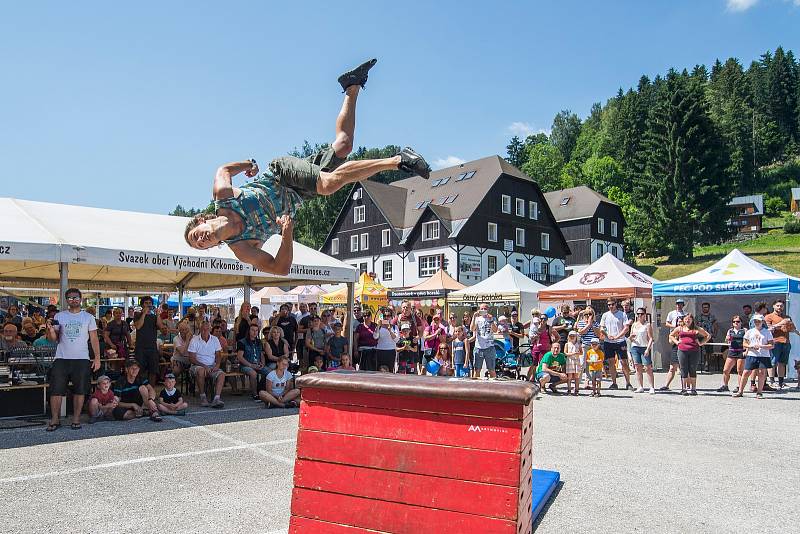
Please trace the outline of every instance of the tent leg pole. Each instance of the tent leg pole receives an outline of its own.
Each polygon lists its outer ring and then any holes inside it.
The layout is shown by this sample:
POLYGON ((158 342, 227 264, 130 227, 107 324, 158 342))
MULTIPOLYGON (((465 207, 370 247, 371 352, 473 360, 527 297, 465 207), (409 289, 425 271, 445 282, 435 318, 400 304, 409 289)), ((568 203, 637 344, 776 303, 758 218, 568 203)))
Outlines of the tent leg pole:
POLYGON ((344 327, 347 328, 348 345, 352 350, 354 338, 354 329, 352 326, 352 322, 354 303, 354 296, 355 282, 347 282, 347 309, 345 310, 344 327))
POLYGON ((178 289, 178 313, 180 318, 183 318, 184 314, 183 302, 184 290, 184 286, 179 284, 178 289))
POLYGON ((65 295, 67 290, 69 287, 68 277, 69 269, 69 264, 66 262, 60 262, 59 265, 60 285, 59 288, 59 307, 62 311, 66 309, 66 299, 65 295))
POLYGON ((244 284, 243 289, 243 302, 246 303, 250 304, 250 301, 251 285, 249 281, 244 284))

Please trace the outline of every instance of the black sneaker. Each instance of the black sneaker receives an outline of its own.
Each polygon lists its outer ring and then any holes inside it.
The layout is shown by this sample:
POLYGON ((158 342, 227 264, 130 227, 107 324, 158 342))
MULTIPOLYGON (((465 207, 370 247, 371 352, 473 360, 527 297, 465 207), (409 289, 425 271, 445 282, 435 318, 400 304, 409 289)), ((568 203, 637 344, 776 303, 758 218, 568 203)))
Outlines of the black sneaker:
POLYGON ((681 393, 681 395, 686 396, 690 395, 688 394, 690 393, 686 390, 682 390, 681 393))
POLYGON ((354 69, 343 74, 338 79, 338 80, 344 92, 347 88, 354 85, 359 85, 364 88, 368 78, 368 72, 376 63, 378 59, 371 59, 360 65, 354 69))
POLYGON ((775 391, 775 389, 771 386, 769 384, 765 384, 763 388, 763 391, 775 391))
POLYGON ((726 385, 722 385, 715 391, 718 392, 728 392, 729 390, 728 386, 726 385))
POLYGON ((399 169, 422 177, 428 180, 431 170, 424 158, 409 147, 404 147, 399 153, 401 161, 398 167, 399 169))
POLYGON ((694 389, 692 389, 689 394, 692 396, 697 396, 698 394, 696 390, 694 389))
POLYGON ((663 386, 659 388, 658 387, 658 391, 668 391, 671 389, 667 386, 663 386))
POLYGON ((629 383, 627 383, 626 386, 626 390, 634 390, 633 386, 629 383))
POLYGON ((611 390, 616 390, 618 389, 618 385, 615 383, 614 383, 610 385, 608 389, 611 390))

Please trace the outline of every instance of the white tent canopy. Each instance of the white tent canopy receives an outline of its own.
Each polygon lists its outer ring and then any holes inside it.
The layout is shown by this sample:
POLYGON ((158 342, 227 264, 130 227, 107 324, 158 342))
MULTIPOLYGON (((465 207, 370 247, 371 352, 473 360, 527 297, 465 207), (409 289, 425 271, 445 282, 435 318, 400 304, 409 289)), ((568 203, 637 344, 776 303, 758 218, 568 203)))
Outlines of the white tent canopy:
MULTIPOLYGON (((206 289, 245 286, 290 285, 322 282, 356 282, 358 274, 356 268, 309 248, 294 242, 294 259, 290 274, 284 277, 258 271, 248 264, 238 261, 226 246, 202 251, 193 249, 186 244, 183 235, 188 218, 4 198, 0 198, 0 280, 3 286, 33 288, 59 287, 60 269, 68 266, 70 284, 89 291, 114 290, 133 292, 173 291, 178 286, 188 289, 206 289)), ((278 251, 281 237, 275 235, 262 247, 273 255, 278 251)))
POLYGON ((540 291, 539 296, 539 301, 564 301, 615 298, 632 298, 649 299, 652 295, 652 287, 655 280, 649 276, 629 266, 611 254, 607 253, 592 264, 567 278, 540 291))
POLYGON ((516 302, 519 307, 520 313, 527 313, 538 304, 538 293, 546 287, 530 279, 510 265, 506 265, 490 277, 476 284, 461 290, 448 293, 447 302, 453 305, 476 305, 482 302, 493 303, 512 303, 516 302))
POLYGON ((321 295, 325 293, 319 285, 304 285, 295 287, 288 292, 282 295, 274 295, 270 297, 270 301, 274 304, 291 303, 307 303, 318 302, 321 295))

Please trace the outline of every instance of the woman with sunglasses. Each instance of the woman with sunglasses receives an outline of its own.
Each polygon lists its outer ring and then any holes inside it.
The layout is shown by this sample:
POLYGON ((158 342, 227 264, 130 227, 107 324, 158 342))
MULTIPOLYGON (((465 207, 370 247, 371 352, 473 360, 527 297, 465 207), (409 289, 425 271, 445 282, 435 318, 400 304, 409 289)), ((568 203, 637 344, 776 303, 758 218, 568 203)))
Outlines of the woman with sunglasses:
MULTIPOLYGON (((729 384, 731 372, 735 366, 739 377, 743 376, 745 359, 743 341, 747 330, 743 325, 742 318, 738 315, 733 315, 731 327, 727 332, 726 338, 729 348, 723 370, 723 384, 715 391, 720 392, 729 392, 729 384)), ((736 386, 732 393, 737 394, 739 388, 736 386)))
POLYGON ((648 375, 650 385, 649 394, 655 394, 653 370, 652 367, 652 356, 651 354, 653 343, 652 325, 648 322, 645 308, 638 308, 636 312, 636 320, 631 326, 630 338, 631 342, 631 346, 630 351, 633 357, 637 378, 640 386, 635 390, 635 393, 644 393, 643 370, 648 375))
POLYGON ((672 331, 670 338, 674 344, 678 345, 678 356, 682 379, 684 380, 685 388, 681 395, 687 395, 696 396, 696 381, 697 369, 699 364, 701 347, 710 339, 710 334, 696 323, 693 314, 688 314, 683 317, 683 324, 672 331))

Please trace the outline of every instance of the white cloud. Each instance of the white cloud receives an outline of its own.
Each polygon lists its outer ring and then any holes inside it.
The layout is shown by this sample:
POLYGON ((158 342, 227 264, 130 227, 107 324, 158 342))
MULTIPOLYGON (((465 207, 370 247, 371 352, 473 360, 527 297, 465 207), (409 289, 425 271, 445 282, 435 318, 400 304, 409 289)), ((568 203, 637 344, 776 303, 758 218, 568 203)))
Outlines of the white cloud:
MULTIPOLYGON (((742 12, 747 10, 757 4, 759 0, 726 0, 727 8, 729 11, 736 12, 742 12)), ((798 0, 795 0, 796 4, 798 0)))
POLYGON ((455 166, 459 165, 467 161, 456 156, 451 155, 444 158, 440 158, 432 162, 433 169, 438 169, 455 166))
POLYGON ((548 135, 551 133, 547 130, 542 128, 536 128, 532 125, 530 123, 517 121, 510 124, 507 128, 508 132, 509 132, 524 139, 531 135, 539 133, 544 133, 548 135))

